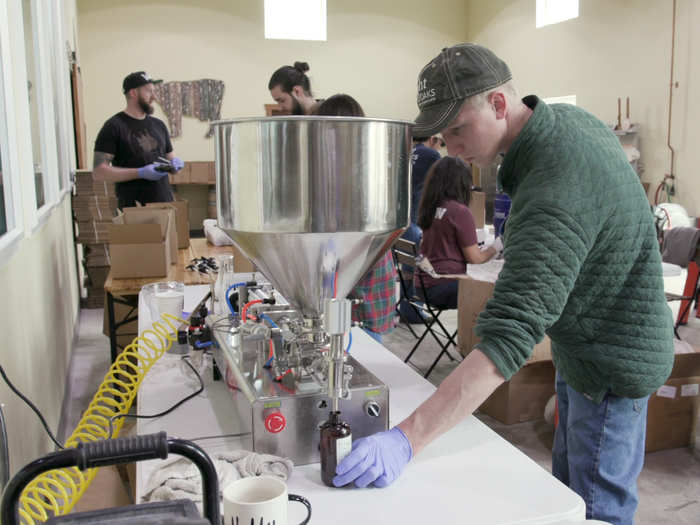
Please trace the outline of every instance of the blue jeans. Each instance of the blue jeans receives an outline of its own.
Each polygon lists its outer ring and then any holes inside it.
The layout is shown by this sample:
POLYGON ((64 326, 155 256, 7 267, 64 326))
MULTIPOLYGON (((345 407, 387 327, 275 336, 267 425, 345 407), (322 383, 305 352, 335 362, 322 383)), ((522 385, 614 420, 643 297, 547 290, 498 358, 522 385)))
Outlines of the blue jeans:
POLYGON ((381 344, 382 342, 382 334, 377 332, 373 332, 373 331, 367 329, 363 329, 368 335, 381 344))
MULTIPOLYGON (((401 286, 401 298, 399 304, 399 313, 405 322, 414 323, 421 323, 419 316, 407 301, 406 296, 412 298, 415 292, 413 284, 413 277, 411 272, 410 276, 402 266, 402 271, 406 280, 404 283, 406 288, 406 294, 405 296, 401 286)), ((400 238, 413 242, 418 245, 422 237, 422 230, 412 221, 410 225, 400 238)))
POLYGON ((423 297, 422 291, 419 287, 417 295, 427 302, 427 304, 443 310, 446 309, 456 309, 458 306, 458 300, 459 282, 456 280, 443 280, 445 281, 433 286, 429 287, 425 289, 427 296, 423 297))
POLYGON ((587 518, 605 521, 615 525, 633 524, 637 502, 637 479, 643 467, 648 397, 637 399, 624 398, 608 394, 599 405, 573 389, 557 374, 556 387, 558 403, 559 423, 555 433, 552 461, 553 475, 581 496, 585 500, 587 518))

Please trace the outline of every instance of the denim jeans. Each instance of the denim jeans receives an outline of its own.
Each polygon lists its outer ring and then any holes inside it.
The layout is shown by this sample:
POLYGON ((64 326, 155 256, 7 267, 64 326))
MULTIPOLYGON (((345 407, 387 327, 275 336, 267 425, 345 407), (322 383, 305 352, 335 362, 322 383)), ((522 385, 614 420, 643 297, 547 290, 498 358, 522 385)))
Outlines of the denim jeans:
POLYGON ((425 289, 427 297, 423 297, 422 290, 418 289, 417 295, 424 300, 431 306, 441 309, 456 309, 458 306, 458 299, 459 281, 455 280, 445 280, 445 281, 434 286, 429 287, 425 289))
POLYGON ((637 502, 637 479, 643 466, 644 456, 647 406, 649 397, 637 399, 624 398, 608 394, 599 405, 573 389, 557 374, 556 387, 558 403, 559 423, 555 433, 552 461, 553 475, 581 496, 585 500, 587 518, 605 521, 615 525, 633 524, 637 502))

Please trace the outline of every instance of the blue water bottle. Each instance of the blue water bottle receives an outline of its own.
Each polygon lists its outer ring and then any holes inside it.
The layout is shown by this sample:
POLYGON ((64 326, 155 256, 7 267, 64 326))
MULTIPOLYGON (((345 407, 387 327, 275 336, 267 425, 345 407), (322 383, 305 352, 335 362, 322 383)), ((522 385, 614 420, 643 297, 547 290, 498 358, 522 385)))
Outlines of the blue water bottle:
POLYGON ((501 236, 504 232, 505 222, 509 214, 511 203, 511 199, 504 193, 500 192, 496 194, 494 201, 494 212, 493 216, 494 234, 497 237, 501 236))

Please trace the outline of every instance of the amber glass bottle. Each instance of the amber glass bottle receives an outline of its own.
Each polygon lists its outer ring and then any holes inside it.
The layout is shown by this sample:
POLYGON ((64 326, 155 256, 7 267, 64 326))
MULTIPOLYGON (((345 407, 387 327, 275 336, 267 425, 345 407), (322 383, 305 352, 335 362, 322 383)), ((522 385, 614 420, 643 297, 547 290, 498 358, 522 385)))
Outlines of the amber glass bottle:
POLYGON ((321 474, 322 480, 327 486, 334 487, 332 481, 335 476, 335 470, 337 465, 346 455, 350 453, 352 445, 352 436, 350 426, 345 422, 340 420, 340 412, 330 412, 329 419, 321 427, 320 447, 321 465, 321 474))

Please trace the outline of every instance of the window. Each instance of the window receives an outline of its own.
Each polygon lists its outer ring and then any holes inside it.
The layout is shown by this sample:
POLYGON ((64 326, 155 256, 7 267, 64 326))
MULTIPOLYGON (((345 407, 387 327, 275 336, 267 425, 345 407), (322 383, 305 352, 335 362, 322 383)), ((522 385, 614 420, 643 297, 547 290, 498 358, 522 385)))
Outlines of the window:
POLYGON ((5 260, 8 247, 15 246, 22 237, 21 191, 18 170, 17 143, 16 130, 12 125, 16 120, 14 103, 13 105, 11 66, 9 38, 9 24, 4 1, 0 6, 0 263, 5 260))
POLYGON ((579 17, 579 0, 536 0, 536 27, 539 28, 544 26, 558 23, 567 20, 579 17))
POLYGON ((39 55, 38 40, 35 36, 31 0, 23 0, 23 12, 25 47, 29 98, 34 174, 36 207, 40 210, 46 203, 46 172, 43 160, 41 114, 41 91, 38 62, 39 55))
POLYGON ((6 127, 8 120, 5 110, 4 97, 4 91, 0 85, 0 102, 0 236, 5 235, 12 226, 8 221, 8 213, 12 208, 12 197, 10 189, 9 178, 7 142, 7 131, 6 127))
POLYGON ((576 106, 577 104, 577 100, 576 95, 569 95, 565 96, 560 96, 543 98, 543 101, 548 104, 562 103, 566 104, 570 104, 576 106))
POLYGON ((63 37, 62 15, 59 2, 52 2, 51 18, 52 18, 49 48, 51 52, 50 58, 52 78, 51 82, 53 99, 54 121, 58 167, 58 187, 61 191, 69 189, 70 175, 71 166, 70 161, 71 151, 68 137, 72 136, 69 124, 71 118, 70 111, 71 92, 69 91, 68 82, 70 75, 70 66, 68 60, 68 44, 63 37))
POLYGON ((264 15, 265 39, 312 40, 325 41, 327 36, 326 27, 327 18, 326 5, 326 0, 264 0, 264 15))
POLYGON ((55 69, 52 65, 52 28, 51 10, 45 9, 47 3, 40 0, 22 0, 25 55, 29 93, 28 97, 29 101, 33 164, 36 213, 32 222, 32 229, 42 225, 49 216, 51 208, 58 202, 59 184, 58 153, 55 111, 53 95, 54 87, 52 83, 55 69))

